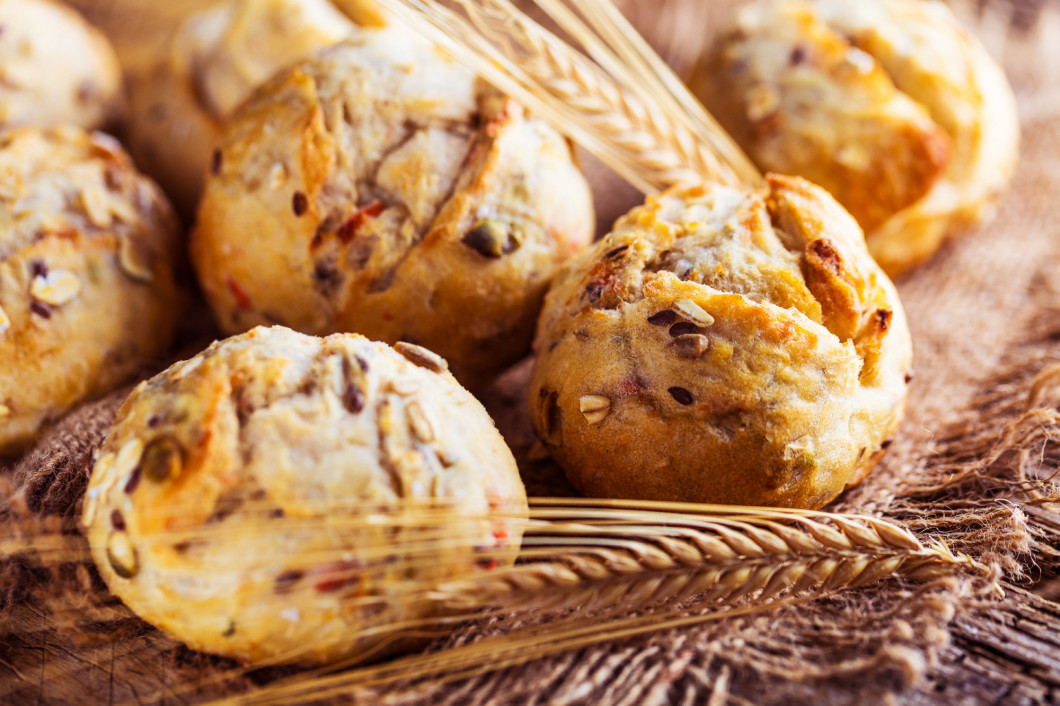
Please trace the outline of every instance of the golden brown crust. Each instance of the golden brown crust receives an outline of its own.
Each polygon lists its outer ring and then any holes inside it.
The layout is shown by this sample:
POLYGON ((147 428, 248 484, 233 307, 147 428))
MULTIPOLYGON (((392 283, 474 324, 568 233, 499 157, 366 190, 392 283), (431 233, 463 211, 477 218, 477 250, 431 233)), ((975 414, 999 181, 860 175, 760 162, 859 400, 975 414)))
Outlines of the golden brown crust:
POLYGON ((129 158, 113 138, 72 128, 16 128, 0 133, 0 354, 0 453, 16 452, 31 440, 40 426, 84 399, 111 390, 169 347, 184 298, 174 276, 182 261, 180 236, 170 206, 154 184, 136 172, 129 158))
POLYGON ((93 467, 82 518, 98 569, 114 593, 142 617, 193 648, 251 662, 331 662, 376 650, 387 636, 367 628, 424 617, 427 603, 400 593, 413 581, 423 586, 496 566, 480 553, 510 564, 520 543, 520 519, 527 511, 525 493, 513 458, 483 407, 445 370, 445 362, 424 349, 402 343, 396 349, 349 334, 318 339, 273 326, 219 342, 138 387, 122 407, 93 467), (453 511, 441 528, 446 536, 429 562, 406 563, 415 527, 388 526, 383 518, 410 517, 429 506, 453 511))
POLYGON ((381 28, 388 25, 387 14, 376 0, 332 0, 332 4, 359 26, 381 28))
POLYGON ((530 389, 531 419, 539 436, 575 486, 589 495, 814 508, 822 506, 868 470, 902 415, 911 351, 907 326, 894 287, 869 257, 856 222, 824 191, 800 179, 770 176, 768 191, 758 195, 715 185, 672 190, 649 200, 619 221, 612 233, 563 268, 548 295, 535 342, 537 361, 530 389))
POLYGON ((768 0, 747 6, 734 26, 697 68, 690 84, 707 106, 764 170, 801 175, 826 188, 856 217, 866 232, 870 250, 887 272, 898 272, 933 254, 945 237, 983 217, 1013 171, 1018 139, 1018 122, 1011 92, 1001 72, 978 43, 963 33, 942 3, 901 0, 850 2, 843 0, 768 0))
POLYGON ((870 58, 825 23, 807 4, 776 3, 776 14, 743 13, 740 24, 716 45, 695 82, 706 105, 763 170, 798 174, 825 188, 843 204, 867 231, 873 229, 897 211, 910 206, 924 196, 942 174, 949 159, 950 139, 922 107, 895 88, 887 74, 870 58))
POLYGON ((49 0, 3 0, 0 4, 0 25, 4 29, 0 44, 0 126, 34 125, 43 126, 66 124, 90 129, 107 128, 117 123, 122 107, 122 84, 120 67, 113 49, 103 34, 87 23, 77 12, 63 4, 49 0))
MULTIPOLYGON (((225 117, 257 87, 281 68, 345 38, 359 29, 324 0, 231 0, 189 17, 172 35, 159 61, 147 71, 130 78, 129 146, 138 163, 161 183, 184 213, 193 214, 225 117)), ((366 25, 372 21, 370 13, 363 13, 366 25)))
POLYGON ((525 352, 548 280, 560 262, 589 241, 593 227, 591 197, 564 138, 496 93, 434 49, 403 32, 387 29, 333 48, 277 76, 235 114, 222 144, 219 169, 209 177, 192 242, 192 257, 203 288, 223 329, 232 332, 273 321, 313 334, 352 330, 383 341, 411 340, 444 355, 461 381, 474 385, 512 363, 525 352))

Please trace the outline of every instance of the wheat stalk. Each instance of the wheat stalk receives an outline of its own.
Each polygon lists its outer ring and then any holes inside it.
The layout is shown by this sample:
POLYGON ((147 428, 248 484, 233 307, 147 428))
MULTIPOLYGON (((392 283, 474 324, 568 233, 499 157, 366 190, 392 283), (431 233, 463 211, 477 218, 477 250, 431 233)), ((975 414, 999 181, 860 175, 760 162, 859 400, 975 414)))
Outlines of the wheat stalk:
MULTIPOLYGON (((961 573, 986 576, 986 568, 967 557, 956 556, 940 543, 925 544, 900 526, 876 518, 792 510, 699 506, 700 514, 666 511, 667 503, 651 503, 640 509, 632 500, 612 507, 590 501, 539 499, 526 529, 522 555, 527 563, 430 588, 411 581, 403 599, 431 604, 433 617, 368 629, 367 633, 386 634, 393 640, 448 632, 455 623, 498 616, 533 625, 453 650, 335 674, 329 672, 356 664, 352 662, 301 673, 236 700, 249 703, 277 703, 413 678, 442 675, 454 679, 589 644, 771 610, 893 577, 927 581, 961 573), (645 614, 615 617, 636 610, 645 614)), ((214 679, 225 680, 239 671, 214 674, 214 679)))
MULTIPOLYGON (((237 704, 284 704, 309 699, 322 699, 346 695, 354 688, 376 687, 401 682, 415 683, 417 679, 430 678, 432 685, 447 683, 526 663, 536 659, 605 642, 629 638, 665 630, 683 628, 760 612, 760 606, 747 605, 700 615, 681 615, 675 612, 611 620, 604 623, 577 620, 488 638, 440 652, 403 658, 381 665, 332 674, 319 670, 303 673, 274 683, 250 693, 232 697, 214 703, 237 704)), ((772 607, 799 605, 812 599, 805 597, 777 601, 772 607)))
POLYGON ((710 120, 695 102, 697 121, 689 110, 674 112, 667 110, 673 100, 671 90, 659 80, 649 83, 630 71, 582 24, 581 38, 601 56, 610 73, 545 30, 506 0, 455 0, 468 18, 429 0, 381 0, 388 10, 533 111, 544 116, 641 190, 649 193, 676 184, 711 180, 732 184, 761 182, 760 175, 730 138, 710 120))
MULTIPOLYGON (((399 580, 385 598, 425 607, 426 618, 365 628, 365 632, 395 640, 412 636, 439 636, 461 622, 500 616, 526 622, 553 615, 546 633, 524 628, 488 644, 517 661, 578 645, 767 610, 892 577, 929 580, 960 573, 985 575, 987 569, 966 557, 956 556, 940 543, 926 544, 898 525, 877 518, 807 511, 656 502, 534 498, 529 518, 522 519, 524 536, 518 565, 436 585, 413 579, 399 580), (645 615, 616 616, 633 611, 646 611, 645 615), (708 612, 688 614, 690 607, 708 612)), ((411 504, 397 512, 356 512, 357 502, 333 498, 315 504, 322 517, 271 518, 266 503, 249 502, 245 511, 253 522, 260 515, 262 548, 273 532, 334 531, 340 533, 369 522, 409 530, 357 550, 368 566, 413 567, 444 561, 453 523, 499 519, 497 514, 469 517, 439 504, 411 504)), ((38 548, 40 562, 50 564, 77 559, 89 562, 83 543, 61 534, 69 528, 64 523, 46 522, 53 532, 35 535, 8 524, 6 531, 17 538, 0 542, 0 559, 38 548)), ((483 652, 468 649, 411 663, 425 675, 446 674, 446 678, 501 663, 481 660, 483 652)), ((189 531, 158 533, 153 542, 196 540, 225 541, 228 531, 222 522, 189 531)), ((334 688, 348 688, 365 680, 398 680, 408 672, 379 673, 372 668, 343 673, 334 688)), ((298 675, 296 683, 277 683, 258 694, 264 699, 287 698, 317 678, 318 671, 298 675)), ((300 557, 298 563, 307 566, 333 561, 348 549, 300 557)), ((104 605, 93 613, 92 620, 128 618, 129 613, 104 605)), ((243 673, 238 669, 217 671, 208 681, 222 681, 243 673)), ((58 612, 51 618, 77 623, 78 614, 58 612)), ((381 599, 363 597, 351 599, 351 608, 381 599)), ((297 654, 278 655, 277 664, 297 654)))
POLYGON ((345 693, 351 689, 442 675, 440 681, 460 679, 578 647, 798 604, 890 577, 929 581, 964 572, 986 575, 986 568, 968 558, 956 556, 940 543, 924 544, 902 527, 876 518, 795 511, 730 508, 709 516, 593 507, 560 508, 553 515, 593 515, 587 524, 553 520, 529 530, 528 544, 548 546, 569 537, 574 547, 556 552, 554 560, 519 565, 493 574, 447 583, 427 596, 452 617, 481 617, 497 614, 521 621, 534 620, 533 626, 438 653, 405 658, 385 665, 332 674, 316 669, 232 700, 238 703, 281 703, 308 697, 321 698, 345 693), (617 618, 613 614, 634 610, 648 612, 617 618), (662 610, 646 610, 663 603, 662 610))
MULTIPOLYGON (((336 537, 369 523, 402 531, 396 535, 381 532, 378 541, 355 548, 366 572, 379 567, 403 569, 425 565, 465 564, 468 558, 448 550, 463 548, 468 540, 453 533, 458 523, 510 522, 518 524, 522 537, 521 564, 433 587, 413 581, 399 582, 394 595, 433 603, 447 614, 498 604, 507 609, 528 609, 528 599, 548 588, 552 595, 548 608, 586 603, 569 597, 555 600, 566 589, 576 589, 586 595, 606 585, 645 578, 666 582, 667 589, 629 591, 631 607, 639 609, 659 599, 681 598, 708 591, 712 600, 731 603, 749 593, 761 591, 763 600, 789 588, 797 592, 813 586, 861 585, 889 575, 925 578, 961 570, 981 573, 982 567, 966 557, 957 557, 941 544, 925 545, 907 530, 878 518, 797 510, 686 504, 536 498, 529 518, 493 512, 474 517, 446 507, 403 506, 400 512, 359 513, 356 502, 332 499, 320 504, 322 516, 271 518, 268 503, 248 502, 244 517, 262 524, 262 531, 251 536, 262 545, 253 547, 255 557, 264 560, 287 559, 304 568, 323 565, 347 554, 351 547, 339 546, 293 557, 270 553, 270 535, 332 532, 336 537)), ((10 521, 0 542, 0 559, 29 555, 45 566, 90 561, 82 538, 70 535, 68 523, 45 522, 37 532, 10 521)), ((186 530, 157 532, 141 538, 145 544, 174 545, 190 541, 225 542, 232 529, 222 522, 186 530)), ((476 551, 481 559, 502 558, 511 548, 493 547, 476 551)), ((241 541, 246 541, 246 527, 240 524, 241 541)))
MULTIPOLYGON (((427 558, 435 564, 451 560, 438 550, 462 548, 467 542, 453 528, 498 522, 513 523, 523 537, 521 558, 538 562, 562 556, 565 560, 578 550, 610 550, 609 563, 620 566, 614 551, 630 551, 641 564, 663 570, 742 557, 787 556, 868 550, 883 554, 901 549, 909 558, 938 556, 937 548, 924 548, 910 532, 875 518, 792 510, 670 503, 653 503, 535 498, 529 517, 492 511, 475 516, 460 512, 443 504, 405 503, 391 511, 362 512, 355 500, 332 499, 306 504, 315 514, 305 517, 273 517, 270 502, 250 500, 240 509, 241 523, 209 523, 189 529, 159 531, 141 536, 141 543, 172 546, 191 542, 224 543, 234 531, 247 542, 246 522, 260 522, 261 531, 252 535, 254 555, 262 560, 291 559, 307 568, 333 560, 350 550, 347 546, 291 557, 273 546, 269 536, 278 533, 308 536, 328 533, 337 536, 371 525, 393 531, 379 534, 380 541, 356 547, 364 566, 414 567, 427 558), (659 551, 668 553, 670 560, 662 559, 659 551)), ((50 518, 27 527, 15 522, 6 523, 0 536, 0 558, 29 553, 45 564, 88 560, 81 537, 70 534, 71 524, 50 518)), ((484 559, 503 557, 511 549, 504 546, 479 548, 476 555, 484 559)), ((167 507, 168 517, 180 517, 180 507, 167 507)), ((525 571, 540 571, 539 563, 523 565, 525 571)), ((490 581, 499 580, 500 573, 484 574, 490 581)), ((451 561, 467 561, 457 555, 451 561)))
MULTIPOLYGON (((448 613, 494 604, 504 610, 552 611, 569 609, 622 611, 640 609, 664 601, 682 601, 699 595, 698 601, 732 605, 754 593, 760 603, 784 593, 799 593, 812 588, 825 591, 859 587, 887 577, 934 579, 960 571, 985 572, 985 568, 966 557, 957 557, 942 544, 925 545, 902 527, 877 519, 850 515, 827 515, 817 518, 780 511, 764 511, 764 519, 697 519, 663 513, 640 512, 635 520, 661 523, 657 525, 548 524, 540 531, 574 536, 576 544, 557 560, 517 565, 511 568, 442 585, 429 597, 448 613)), ((536 537, 530 533, 523 543, 533 547, 536 537)))
POLYGON ((574 5, 585 20, 580 20, 563 0, 533 0, 589 53, 612 76, 622 76, 627 84, 643 88, 666 116, 683 126, 695 141, 694 150, 706 150, 705 163, 721 161, 740 179, 752 185, 761 183, 761 176, 749 159, 702 105, 685 84, 609 0, 580 0, 574 5))

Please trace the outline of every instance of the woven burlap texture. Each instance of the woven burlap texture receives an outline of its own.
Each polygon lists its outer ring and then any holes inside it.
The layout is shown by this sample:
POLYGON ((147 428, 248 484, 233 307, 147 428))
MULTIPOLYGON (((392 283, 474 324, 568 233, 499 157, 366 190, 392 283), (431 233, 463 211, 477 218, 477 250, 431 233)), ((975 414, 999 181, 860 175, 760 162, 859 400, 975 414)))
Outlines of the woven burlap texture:
MULTIPOLYGON (((1057 604, 1060 528, 1051 476, 1060 462, 1060 222, 1060 10, 1023 2, 1016 10, 988 4, 985 17, 959 5, 979 26, 991 52, 1002 57, 1018 92, 1024 133, 1021 166, 995 221, 958 241, 899 283, 916 345, 916 374, 907 418, 883 465, 861 486, 828 509, 877 514, 933 534, 994 568, 1006 593, 998 599, 982 581, 954 579, 927 584, 890 581, 806 605, 562 653, 457 682, 424 680, 348 692, 343 700, 367 703, 503 704, 836 703, 1033 703, 1050 701, 1060 694, 1060 608, 1057 604)), ((228 661, 193 653, 148 627, 106 594, 93 569, 81 564, 46 573, 26 561, 7 561, 0 576, 0 702, 71 703, 86 701, 191 703, 258 690, 293 670, 244 672, 228 661)), ((102 438, 126 390, 84 406, 48 430, 38 445, 1 475, 0 512, 10 537, 41 527, 62 528, 78 511, 90 451, 102 438)), ((520 458, 531 495, 567 494, 571 492, 551 463, 527 461, 532 442, 523 412, 528 366, 523 363, 504 376, 484 398, 520 458)), ((722 10, 697 0, 672 0, 663 14, 647 1, 629 8, 672 62, 682 64, 701 47, 703 35, 687 28, 714 23, 722 10)), ((176 2, 164 9, 85 1, 82 8, 105 28, 121 31, 116 40, 126 61, 137 62, 146 54, 144 37, 156 36, 170 16, 198 2, 176 2)), ((438 650, 501 633, 510 627, 498 622, 469 626, 428 649, 438 650)), ((629 190, 604 189, 613 196, 600 206, 603 220, 623 210, 636 198, 629 190)), ((83 539, 69 530, 64 539, 76 547, 83 539)))

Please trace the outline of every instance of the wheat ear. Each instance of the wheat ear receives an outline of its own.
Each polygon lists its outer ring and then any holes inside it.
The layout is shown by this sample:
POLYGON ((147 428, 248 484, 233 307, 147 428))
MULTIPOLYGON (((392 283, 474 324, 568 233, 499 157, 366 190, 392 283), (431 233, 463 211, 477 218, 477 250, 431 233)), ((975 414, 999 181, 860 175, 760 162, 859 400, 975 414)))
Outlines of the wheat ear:
POLYGON ((507 615, 532 626, 442 652, 405 658, 383 665, 328 675, 322 670, 303 673, 238 698, 239 703, 280 703, 300 698, 338 695, 356 687, 376 686, 422 677, 459 679, 595 643, 772 610, 895 576, 928 581, 962 573, 987 575, 986 568, 968 558, 954 555, 941 543, 925 544, 900 526, 872 517, 780 510, 721 508, 709 515, 572 505, 539 507, 524 540, 524 556, 553 557, 480 576, 445 584, 427 594, 450 619, 507 615), (623 617, 614 615, 635 610, 647 612, 623 617))
MULTIPOLYGON (((394 15, 450 52, 453 56, 536 113, 541 114, 641 190, 649 193, 676 184, 711 180, 730 184, 759 183, 762 177, 719 127, 706 138, 681 115, 668 112, 669 89, 659 81, 645 85, 619 61, 606 62, 610 72, 564 43, 505 0, 456 0, 467 18, 437 3, 421 0, 380 0, 394 15)), ((605 45, 590 41, 587 27, 583 39, 599 48, 605 45)))
POLYGON ((492 605, 508 610, 638 610, 663 601, 682 601, 698 595, 698 602, 732 605, 753 594, 760 603, 784 593, 799 593, 808 590, 828 591, 862 586, 889 577, 932 579, 959 572, 985 573, 985 568, 966 557, 958 557, 938 542, 926 546, 905 529, 883 520, 853 515, 808 516, 780 511, 764 511, 757 517, 692 518, 667 513, 610 511, 593 523, 564 523, 554 520, 524 536, 525 556, 550 552, 559 559, 527 563, 442 585, 430 597, 447 613, 492 605), (565 550, 556 544, 557 535, 573 537, 576 545, 565 550))
POLYGON ((761 184, 761 176, 749 158, 708 112, 683 82, 609 0, 580 0, 571 4, 584 19, 579 18, 567 4, 568 0, 532 0, 612 76, 621 76, 625 84, 642 88, 665 115, 683 127, 696 142, 696 150, 706 149, 710 157, 728 166, 736 177, 751 185, 761 184))

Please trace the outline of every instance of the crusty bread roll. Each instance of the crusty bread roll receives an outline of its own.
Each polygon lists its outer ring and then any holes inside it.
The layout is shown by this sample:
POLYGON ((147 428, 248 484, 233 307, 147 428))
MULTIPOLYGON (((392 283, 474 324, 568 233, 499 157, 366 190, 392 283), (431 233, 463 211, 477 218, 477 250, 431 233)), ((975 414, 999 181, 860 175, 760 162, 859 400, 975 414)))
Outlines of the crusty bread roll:
POLYGON ((916 265, 934 253, 945 239, 990 215, 995 201, 1010 179, 1017 159, 1019 130, 1014 98, 1003 72, 975 39, 963 31, 944 4, 935 0, 759 0, 742 9, 735 24, 698 65, 690 84, 707 107, 763 170, 800 175, 826 188, 856 217, 866 233, 869 249, 884 269, 893 274, 916 265))
POLYGON ((108 40, 73 9, 53 0, 0 0, 0 127, 22 125, 48 126, 66 124, 91 129, 110 127, 119 119, 122 106, 122 78, 117 58, 108 40))
POLYGON ((591 496, 752 505, 819 508, 870 471, 903 415, 912 343, 894 286, 868 255, 859 226, 825 191, 801 179, 773 176, 762 193, 715 186, 670 189, 620 219, 610 234, 564 266, 548 294, 535 341, 536 360, 529 396, 531 421, 540 439, 577 489, 591 496))
POLYGON ((205 189, 191 243, 192 261, 221 328, 233 334, 259 324, 279 323, 307 333, 356 332, 387 342, 411 341, 444 355, 462 383, 475 386, 519 359, 527 351, 545 288, 559 264, 592 239, 594 218, 589 185, 573 161, 570 143, 541 120, 535 119, 435 48, 405 30, 394 28, 364 34, 281 72, 234 113, 223 136, 205 189))
MULTIPOLYGON (((193 214, 225 117, 257 87, 281 68, 352 35, 360 29, 326 0, 229 0, 187 18, 171 37, 156 64, 143 73, 130 77, 130 115, 128 135, 130 150, 139 164, 161 184, 184 213, 193 214)), ((364 8, 358 19, 369 24, 374 18, 367 11, 373 3, 355 0, 348 9, 364 8)))
POLYGON ((250 663, 326 663, 369 653, 387 644, 389 626, 430 616, 430 603, 408 591, 511 563, 518 549, 528 502, 513 458, 483 407, 448 374, 444 360, 410 343, 391 347, 349 334, 318 339, 273 326, 224 340, 137 387, 122 407, 93 465, 82 517, 95 562, 112 592, 144 619, 193 648, 250 663), (432 510, 449 512, 444 522, 414 519, 432 510))
POLYGON ((53 128, 20 127, 0 132, 0 454, 17 453, 34 437, 40 427, 85 399, 111 390, 166 351, 174 335, 185 297, 176 273, 184 269, 180 234, 170 205, 155 184, 135 171, 131 160, 112 137, 71 127, 53 128))

